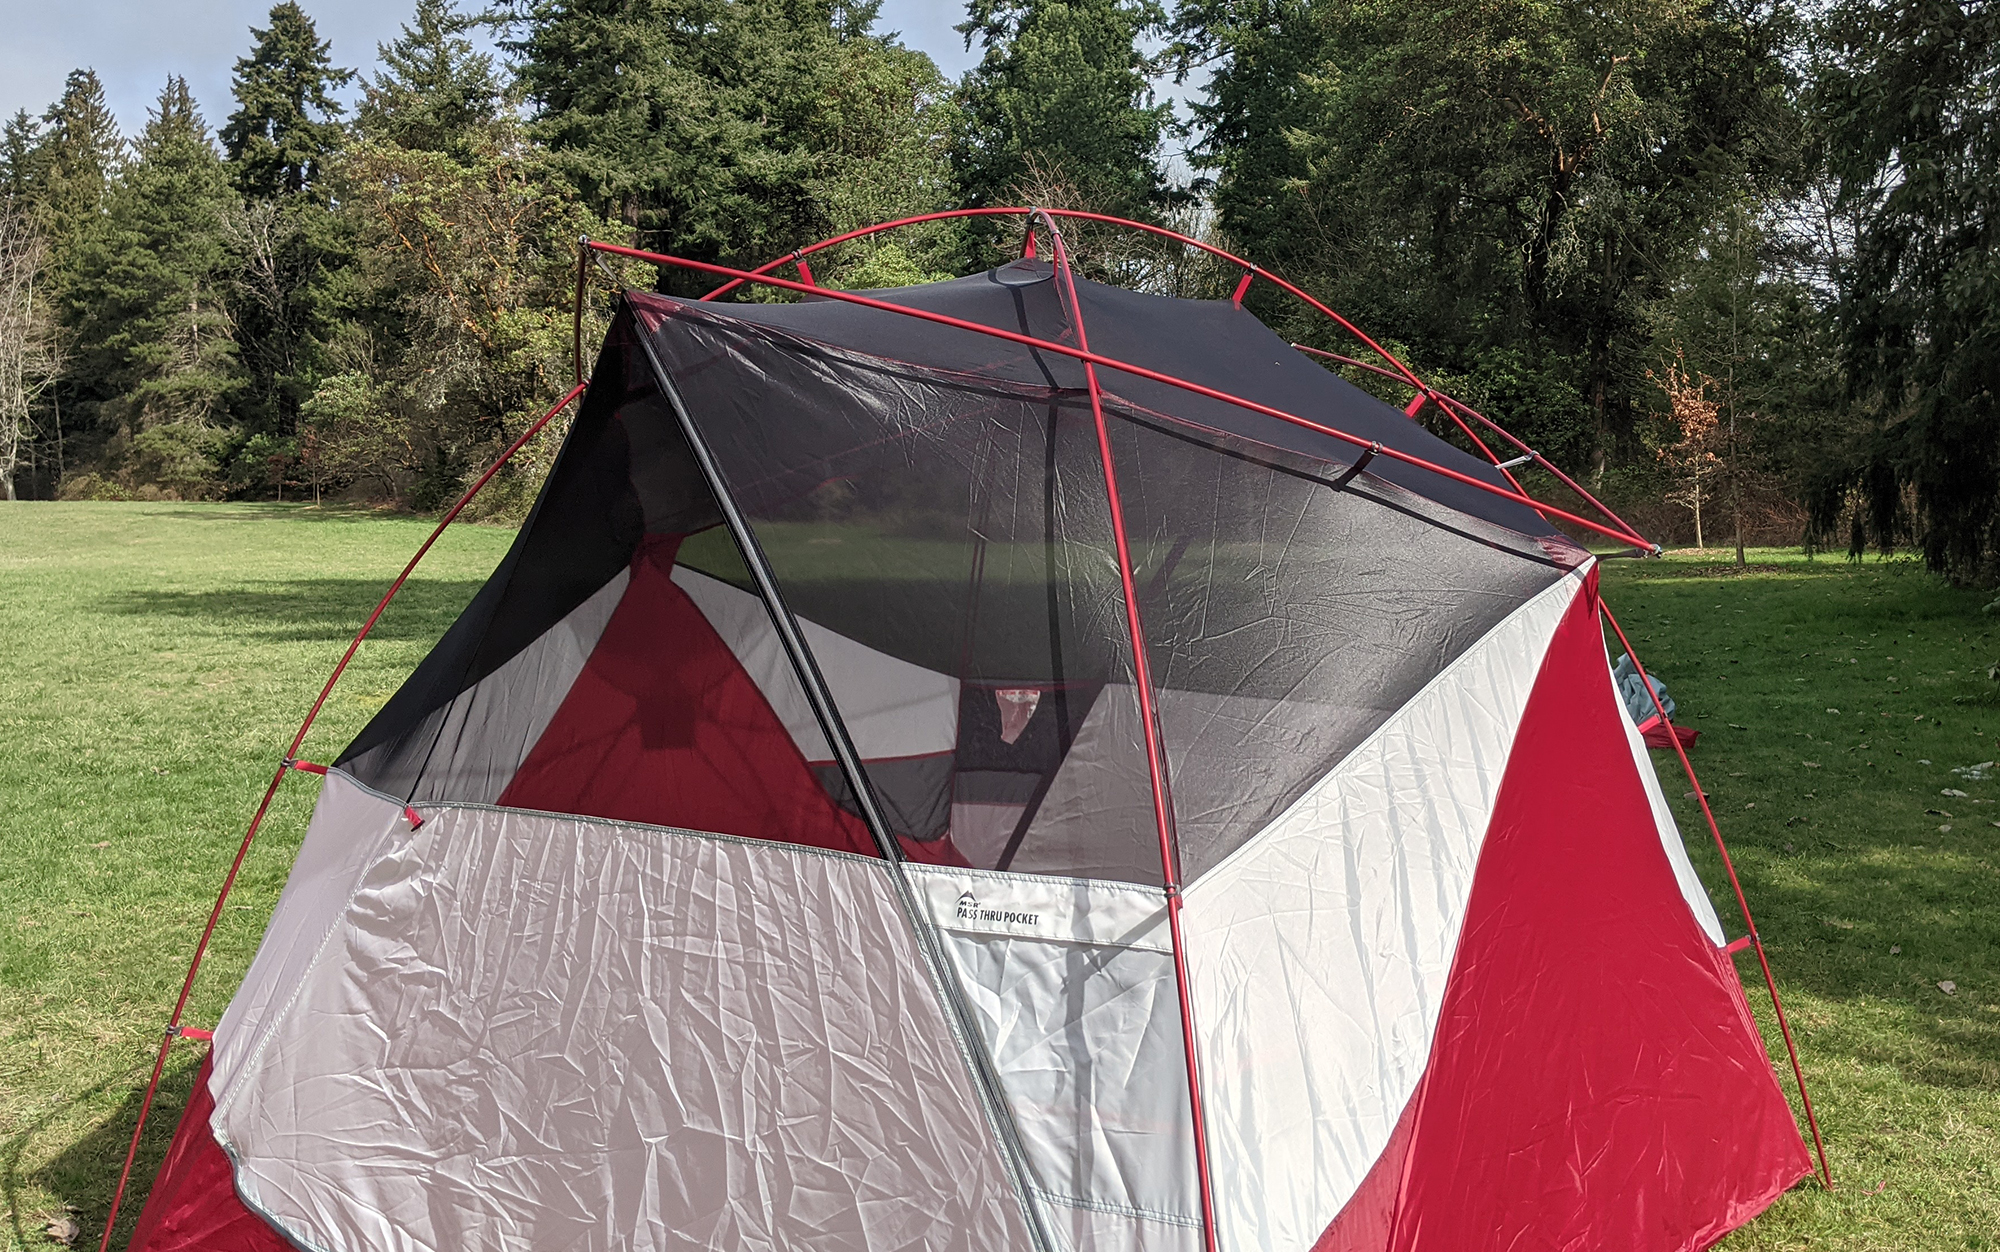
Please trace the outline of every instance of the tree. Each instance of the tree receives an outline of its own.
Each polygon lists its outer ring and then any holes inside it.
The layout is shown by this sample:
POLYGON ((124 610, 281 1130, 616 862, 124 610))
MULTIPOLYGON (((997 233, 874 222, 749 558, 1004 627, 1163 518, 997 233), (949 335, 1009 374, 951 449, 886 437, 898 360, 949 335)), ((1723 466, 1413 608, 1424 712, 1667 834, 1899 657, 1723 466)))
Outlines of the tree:
POLYGON ((1817 72, 1813 100, 1827 132, 1831 168, 1839 179, 1841 206, 1858 220, 1841 308, 1845 360, 1854 402, 1873 419, 1877 438, 1869 469, 1858 467, 1878 541, 1888 542, 1903 488, 1914 490, 1929 567, 1960 581, 1993 577, 2000 552, 2000 106, 1992 87, 2000 71, 2000 13, 1993 6, 1944 0, 1923 4, 1846 1, 1827 17, 1827 53, 1817 72))
POLYGON ((224 307, 230 260, 224 245, 224 221, 235 206, 226 171, 183 78, 169 77, 127 164, 109 192, 101 221, 80 241, 64 301, 74 341, 78 408, 95 417, 100 430, 117 441, 114 459, 136 450, 140 476, 189 498, 213 491, 220 433, 215 424, 241 383, 232 321, 224 307))
POLYGON ((315 186, 327 157, 341 147, 344 129, 339 119, 344 109, 333 93, 353 79, 353 71, 332 66, 329 42, 319 40, 314 22, 294 0, 284 0, 269 11, 269 26, 251 31, 256 42, 250 56, 237 60, 232 87, 237 106, 220 134, 239 190, 249 197, 269 199, 303 194, 315 186))
POLYGON ((126 149, 96 73, 88 69, 70 71, 61 97, 42 115, 40 128, 34 133, 8 128, 9 163, 22 171, 25 189, 48 230, 58 266, 64 263, 68 244, 83 233, 97 216, 126 149), (17 159, 12 149, 31 143, 17 159))
POLYGON ((958 27, 970 47, 977 41, 984 55, 961 86, 966 120, 953 157, 965 199, 974 206, 1009 203, 1020 188, 1038 181, 1068 186, 1097 211, 1150 220, 1176 199, 1158 163, 1161 140, 1171 122, 1171 107, 1155 100, 1150 81, 1153 63, 1139 46, 1141 39, 1165 30, 1166 12, 1155 0, 971 0, 967 21, 958 27))
MULTIPOLYGON (((898 206, 945 185, 928 132, 941 118, 918 55, 870 32, 876 5, 799 0, 522 0, 509 49, 519 58, 519 79, 534 110, 533 136, 546 146, 554 169, 600 215, 626 224, 643 246, 696 259, 753 264, 830 232, 837 213, 871 216, 882 193, 898 206), (914 163, 890 172, 883 160, 914 163)), ((663 284, 694 291, 714 285, 697 276, 666 275, 663 284)))
POLYGON ((479 25, 480 19, 458 12, 451 0, 419 0, 411 23, 404 23, 399 39, 377 47, 384 69, 373 76, 357 114, 357 126, 368 139, 414 150, 453 152, 469 137, 495 121, 501 108, 502 87, 489 55, 476 52, 465 34, 479 25))
POLYGON ((1705 549, 1703 509, 1717 494, 1716 480, 1726 478, 1729 466, 1724 454, 1730 441, 1721 420, 1723 406, 1710 393, 1717 380, 1689 369, 1683 354, 1668 363, 1664 378, 1648 370, 1648 375, 1667 396, 1676 441, 1660 449, 1658 455, 1674 480, 1674 489, 1667 494, 1667 500, 1692 510, 1696 549, 1705 549))
MULTIPOLYGON (((1198 162, 1214 174, 1223 228, 1261 260, 1331 297, 1336 306, 1406 343, 1428 369, 1516 420, 1522 435, 1557 459, 1592 458, 1601 474, 1610 454, 1630 444, 1648 389, 1640 374, 1650 309, 1709 221, 1736 197, 1773 191, 1793 169, 1797 131, 1786 103, 1787 18, 1750 0, 1629 0, 1587 6, 1496 0, 1440 8, 1361 0, 1190 0, 1179 13, 1180 48, 1186 67, 1212 66, 1211 103, 1199 110, 1198 162)), ((1319 326, 1297 321, 1297 334, 1326 334, 1319 326)))
POLYGON ((47 298, 49 252, 45 236, 29 215, 11 206, 0 208, 0 499, 16 500, 16 474, 25 442, 32 441, 34 409, 40 395, 62 370, 62 356, 47 298))

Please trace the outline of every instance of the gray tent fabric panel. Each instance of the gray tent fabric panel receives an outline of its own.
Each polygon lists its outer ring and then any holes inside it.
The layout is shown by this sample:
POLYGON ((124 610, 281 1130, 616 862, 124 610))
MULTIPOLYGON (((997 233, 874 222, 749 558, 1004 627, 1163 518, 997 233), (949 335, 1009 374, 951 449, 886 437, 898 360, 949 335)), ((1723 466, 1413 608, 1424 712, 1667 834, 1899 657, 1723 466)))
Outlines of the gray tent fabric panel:
POLYGON ((443 807, 415 831, 381 831, 381 801, 350 785, 328 786, 310 841, 366 842, 349 882, 323 875, 284 916, 331 916, 306 965, 267 944, 238 999, 282 1008, 224 1020, 212 1128, 233 1159, 242 1198, 303 1247, 395 1249, 514 1248, 529 1252, 757 1247, 974 1252, 1027 1246, 1025 1218, 884 864, 783 845, 497 809, 443 807))
POLYGON ((1191 881, 1265 826, 1493 626, 1564 575, 1563 564, 1510 535, 1467 519, 1447 525, 1389 485, 1333 487, 1328 468, 1220 436, 1197 436, 1163 418, 1128 410, 1110 427, 1170 775, 1182 872, 1191 881))
POLYGON ((592 596, 490 674, 426 717, 414 738, 430 745, 422 756, 384 744, 350 761, 346 767, 376 789, 405 797, 415 805, 435 802, 490 803, 497 801, 557 711, 589 657, 629 582, 629 571, 620 571, 592 596))
POLYGON ((1020 1132, 1049 1228, 1075 1252, 1113 1252, 1119 1248, 1199 1248, 1201 1219, 1179 1003, 1163 894, 1159 889, 1109 882, 914 866, 908 871, 955 967, 1020 1132))

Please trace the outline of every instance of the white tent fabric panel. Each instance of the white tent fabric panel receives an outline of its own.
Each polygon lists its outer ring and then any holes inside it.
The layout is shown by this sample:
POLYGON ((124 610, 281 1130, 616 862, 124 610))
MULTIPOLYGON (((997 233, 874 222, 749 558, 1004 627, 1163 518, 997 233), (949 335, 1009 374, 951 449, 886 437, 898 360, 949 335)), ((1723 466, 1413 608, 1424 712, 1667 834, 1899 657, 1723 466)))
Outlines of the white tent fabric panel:
POLYGON ((424 783, 414 800, 449 797, 456 802, 495 803, 547 727, 585 665, 630 582, 629 570, 621 570, 594 594, 503 665, 452 701, 445 712, 424 766, 424 783))
MULTIPOLYGON (((861 758, 871 760, 952 752, 956 743, 959 690, 957 679, 893 657, 803 618, 799 624, 861 758)), ((671 577, 691 598, 765 696, 809 762, 830 762, 834 756, 800 687, 767 611, 758 597, 713 577, 680 565, 671 577)))
POLYGON ((1110 1252, 1115 1249, 1199 1247, 1201 1221, 1178 998, 1162 891, 1107 882, 912 865, 907 870, 944 943, 984 1038, 1021 1136, 1052 1235, 1077 1252, 1110 1252))
POLYGON ((1723 946, 1727 941, 1713 904, 1688 855, 1684 841, 1667 801, 1648 749, 1614 684, 1611 695, 1619 710, 1619 722, 1624 728, 1637 770, 1646 791, 1662 845, 1682 894, 1695 920, 1716 945, 1723 946))
POLYGON ((1182 916, 1220 1237, 1223 1248, 1292 1252, 1309 1248, 1351 1197, 1385 1146, 1425 1067, 1480 849, 1519 722, 1551 637, 1589 570, 1587 565, 1524 604, 1442 672, 1270 826, 1188 887, 1182 916))
POLYGON ((368 791, 338 770, 330 770, 289 876, 249 971, 216 1026, 211 1054, 211 1092, 224 1092, 236 1083, 253 1046, 274 1014, 284 1012, 341 917, 366 867, 411 833, 400 804, 368 791))
POLYGON ((480 807, 433 809, 416 832, 387 817, 397 809, 332 774, 300 861, 326 870, 295 878, 275 925, 301 934, 300 946, 266 945, 218 1033, 213 1132, 235 1161, 240 1195, 303 1247, 330 1249, 685 1249, 719 1247, 982 1250, 1023 1246, 1026 1224, 966 1068, 882 863, 782 845, 480 807))

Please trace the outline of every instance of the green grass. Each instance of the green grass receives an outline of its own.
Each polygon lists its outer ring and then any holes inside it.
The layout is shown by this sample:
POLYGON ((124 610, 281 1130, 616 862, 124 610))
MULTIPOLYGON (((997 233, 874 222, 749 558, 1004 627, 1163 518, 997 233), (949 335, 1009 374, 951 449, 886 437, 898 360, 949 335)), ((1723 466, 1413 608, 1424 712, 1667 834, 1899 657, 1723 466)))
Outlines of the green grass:
MULTIPOLYGON (((1713 557, 1607 563, 1607 598, 1703 739, 1694 752, 1761 924, 1803 1050, 1839 1186, 1832 1194, 1805 1183, 1724 1246, 1730 1249, 2000 1249, 2000 803, 2000 780, 1970 783, 1949 770, 2000 756, 2000 706, 1985 670, 2000 654, 1980 596, 1943 587, 1906 562, 1818 562, 1761 552, 1745 576, 1713 557)), ((7 1248, 46 1248, 45 1223, 72 1210, 87 1242, 101 1225, 153 1049, 216 885, 276 757, 349 635, 428 528, 422 521, 292 506, 0 505, 0 1186, 7 1248)), ((455 527, 390 612, 327 709, 305 755, 326 760, 390 693, 504 552, 508 531, 455 527)), ((188 1016, 211 1026, 253 952, 294 853, 317 784, 294 777, 249 861, 188 1016)), ((190 1086, 197 1046, 179 1044, 135 1179, 142 1196, 190 1086)), ((1670 753, 1656 758, 1725 920, 1736 910, 1670 753)), ((1753 959, 1738 957, 1777 1057, 1781 1057, 1753 959)))
MULTIPOLYGON (((430 528, 430 522, 300 507, 0 503, 0 1210, 0 1246, 48 1249, 44 1226, 72 1205, 85 1242, 95 1247, 152 1057, 215 890, 262 790, 307 706, 368 610, 430 528)), ((489 573, 513 537, 509 530, 455 526, 390 609, 320 719, 303 755, 324 761, 362 727, 489 573)), ((189 1022, 211 1027, 246 967, 288 871, 318 784, 294 774, 252 851, 190 1006, 189 1022)), ((142 1200, 190 1086, 199 1045, 178 1044, 133 1185, 142 1200)))

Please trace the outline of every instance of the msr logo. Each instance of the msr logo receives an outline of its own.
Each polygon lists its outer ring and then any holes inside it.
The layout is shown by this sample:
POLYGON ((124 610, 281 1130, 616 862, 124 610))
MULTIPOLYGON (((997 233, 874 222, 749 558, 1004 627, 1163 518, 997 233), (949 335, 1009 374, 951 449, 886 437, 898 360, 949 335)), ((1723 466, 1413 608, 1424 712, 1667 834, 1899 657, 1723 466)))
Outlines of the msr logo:
POLYGON ((1039 924, 1040 913, 1033 913, 983 908, 971 892, 961 892, 957 902, 957 919, 961 922, 977 922, 1000 923, 1031 926, 1039 924))

